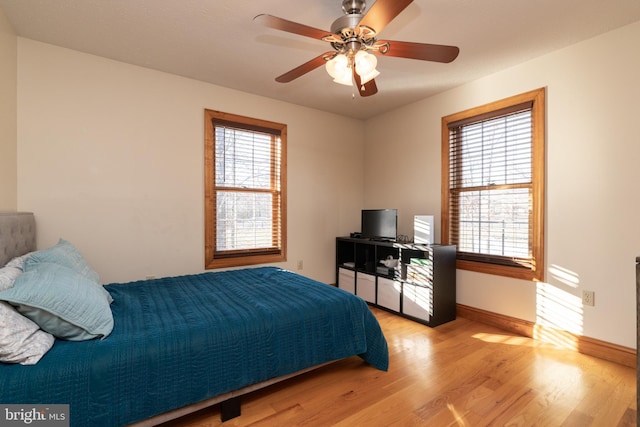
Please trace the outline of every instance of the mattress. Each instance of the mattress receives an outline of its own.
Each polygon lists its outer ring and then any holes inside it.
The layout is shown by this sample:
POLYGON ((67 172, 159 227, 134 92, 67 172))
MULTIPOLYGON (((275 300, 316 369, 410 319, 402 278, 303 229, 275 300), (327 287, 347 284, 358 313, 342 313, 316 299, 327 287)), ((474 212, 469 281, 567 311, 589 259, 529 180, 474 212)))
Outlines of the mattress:
POLYGON ((104 286, 113 297, 114 330, 106 339, 80 342, 58 341, 36 366, 0 364, 0 402, 23 404, 70 404, 71 426, 121 426, 211 398, 218 395, 330 361, 356 355, 377 369, 388 370, 387 344, 377 321, 363 300, 342 290, 275 267, 264 267, 198 274, 104 286))

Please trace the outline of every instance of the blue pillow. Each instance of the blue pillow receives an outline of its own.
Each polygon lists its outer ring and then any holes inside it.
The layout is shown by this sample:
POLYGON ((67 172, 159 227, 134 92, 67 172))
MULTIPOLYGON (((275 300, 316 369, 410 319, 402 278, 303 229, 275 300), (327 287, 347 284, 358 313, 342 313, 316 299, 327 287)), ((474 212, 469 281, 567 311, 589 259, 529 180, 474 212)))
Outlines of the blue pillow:
POLYGON ((90 267, 82 255, 73 244, 63 239, 59 239, 59 241, 56 245, 49 248, 33 252, 24 260, 23 270, 27 271, 37 264, 41 262, 58 264, 69 268, 84 276, 100 288, 111 304, 112 300, 111 296, 101 285, 98 273, 90 267))
POLYGON ((79 341, 108 336, 113 328, 113 318, 109 301, 101 291, 84 276, 67 267, 52 263, 42 262, 32 266, 29 270, 18 276, 13 287, 0 293, 0 300, 4 300, 14 306, 19 312, 39 325, 41 329, 59 338, 75 341, 79 341))

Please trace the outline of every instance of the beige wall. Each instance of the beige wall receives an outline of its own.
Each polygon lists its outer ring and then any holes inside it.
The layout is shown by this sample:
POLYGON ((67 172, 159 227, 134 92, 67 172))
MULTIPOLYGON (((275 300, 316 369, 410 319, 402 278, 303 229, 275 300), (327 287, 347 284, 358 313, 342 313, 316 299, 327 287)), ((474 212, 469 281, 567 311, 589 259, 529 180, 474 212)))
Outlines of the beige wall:
MULTIPOLYGON (((364 123, 187 79, 18 38, 18 208, 37 213, 40 247, 51 245, 61 236, 75 242, 107 282, 140 279, 149 274, 160 276, 202 271, 203 255, 202 112, 205 107, 289 124, 289 260, 284 266, 295 270, 298 259, 305 261, 302 273, 325 282, 334 282, 334 237, 358 229, 361 207, 394 207, 400 210, 399 232, 411 235, 413 214, 434 214, 440 220, 440 118, 445 115, 539 87, 547 87, 547 184, 547 282, 538 284, 458 270, 458 302, 528 320, 547 323, 603 340, 635 348, 634 259, 640 254, 639 199, 635 197, 639 174, 640 147, 634 127, 640 91, 636 77, 640 74, 640 61, 634 41, 640 39, 639 22, 370 120, 364 123), (582 307, 578 302, 582 288, 596 291, 596 307, 582 307)), ((3 151, 17 133, 10 122, 0 125, 3 151)), ((12 72, 0 75, 0 87, 12 90, 12 72)), ((1 48, 0 59, 14 61, 15 50, 1 48)), ((3 23, 2 43, 15 37, 3 23)), ((16 101, 0 102, 11 117, 16 101)), ((15 192, 15 177, 6 188, 15 192)), ((4 177, 0 189, 5 192, 4 177)))
POLYGON ((358 228, 363 189, 363 167, 361 161, 363 141, 363 122, 244 93, 29 40, 18 37, 19 62, 18 95, 19 161, 19 209, 35 212, 38 225, 38 247, 50 246, 61 236, 75 243, 101 275, 104 282, 137 280, 149 275, 163 276, 198 272, 203 270, 203 117, 205 108, 212 109, 288 124, 288 262, 280 265, 295 271, 299 260, 303 261, 303 274, 328 283, 335 283, 335 237, 358 228))
POLYGON ((637 186, 640 181, 640 141, 637 134, 640 64, 637 43, 640 38, 640 22, 545 56, 381 116, 367 122, 366 135, 365 205, 371 207, 394 207, 400 210, 399 227, 401 233, 412 234, 412 218, 414 214, 436 214, 436 240, 440 241, 440 120, 443 116, 540 87, 547 87, 547 282, 539 284, 458 270, 457 299, 460 303, 527 320, 543 322, 591 337, 635 348, 636 331, 634 262, 640 251, 640 200, 637 186), (596 307, 581 307, 580 296, 583 289, 596 291, 596 307), (392 169, 385 164, 391 153, 394 160, 392 169))
POLYGON ((16 120, 17 98, 16 88, 17 76, 17 37, 12 27, 6 18, 2 10, 0 8, 0 210, 15 211, 17 206, 17 124, 16 120))

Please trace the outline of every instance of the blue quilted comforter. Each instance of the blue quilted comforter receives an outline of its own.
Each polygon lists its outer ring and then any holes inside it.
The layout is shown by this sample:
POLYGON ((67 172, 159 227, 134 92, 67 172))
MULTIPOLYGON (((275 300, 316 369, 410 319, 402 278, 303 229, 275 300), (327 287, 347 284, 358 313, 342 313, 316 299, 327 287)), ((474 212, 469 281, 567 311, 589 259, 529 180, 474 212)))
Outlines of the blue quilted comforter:
POLYGON ((0 364, 0 403, 37 404, 70 404, 71 426, 121 426, 253 384, 329 361, 357 355, 378 369, 388 370, 387 344, 378 323, 363 300, 339 289, 275 267, 259 268, 200 274, 105 286, 114 298, 112 308, 115 325, 112 334, 104 340, 73 342, 59 340, 36 366, 0 364))

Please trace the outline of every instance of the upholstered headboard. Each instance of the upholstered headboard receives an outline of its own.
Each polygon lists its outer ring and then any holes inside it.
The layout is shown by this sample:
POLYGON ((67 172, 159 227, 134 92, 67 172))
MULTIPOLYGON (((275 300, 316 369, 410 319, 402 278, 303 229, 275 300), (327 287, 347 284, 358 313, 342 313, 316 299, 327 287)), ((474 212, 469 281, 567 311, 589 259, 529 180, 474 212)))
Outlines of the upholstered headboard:
POLYGON ((33 213, 25 212, 0 212, 0 267, 4 266, 7 262, 13 258, 27 253, 36 249, 36 236, 35 219, 33 213))

